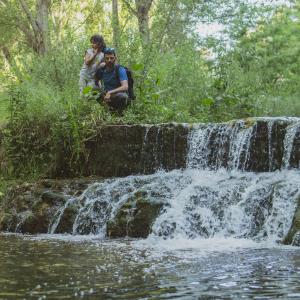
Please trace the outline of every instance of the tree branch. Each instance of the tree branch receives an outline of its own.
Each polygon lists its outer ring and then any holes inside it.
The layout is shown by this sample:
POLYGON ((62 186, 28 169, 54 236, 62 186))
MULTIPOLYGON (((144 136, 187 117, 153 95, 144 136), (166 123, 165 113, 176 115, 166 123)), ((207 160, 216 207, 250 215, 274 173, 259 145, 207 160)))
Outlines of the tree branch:
POLYGON ((122 0, 122 1, 130 12, 136 16, 138 15, 136 14, 138 14, 136 10, 133 9, 130 3, 126 0, 122 0))
POLYGON ((29 22, 32 27, 32 28, 36 35, 37 35, 39 30, 37 25, 36 22, 36 21, 32 15, 25 1, 23 0, 19 0, 19 2, 21 6, 24 11, 29 22))

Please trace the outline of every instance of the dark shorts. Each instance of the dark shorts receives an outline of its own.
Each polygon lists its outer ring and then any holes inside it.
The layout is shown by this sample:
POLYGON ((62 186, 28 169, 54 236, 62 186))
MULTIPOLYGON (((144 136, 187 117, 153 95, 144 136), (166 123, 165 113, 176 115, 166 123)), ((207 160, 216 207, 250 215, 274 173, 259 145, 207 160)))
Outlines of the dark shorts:
POLYGON ((100 103, 102 103, 108 105, 109 109, 113 111, 121 111, 125 109, 130 103, 130 100, 127 93, 122 93, 124 92, 113 94, 111 95, 109 103, 104 101, 105 92, 102 92, 99 97, 100 103))

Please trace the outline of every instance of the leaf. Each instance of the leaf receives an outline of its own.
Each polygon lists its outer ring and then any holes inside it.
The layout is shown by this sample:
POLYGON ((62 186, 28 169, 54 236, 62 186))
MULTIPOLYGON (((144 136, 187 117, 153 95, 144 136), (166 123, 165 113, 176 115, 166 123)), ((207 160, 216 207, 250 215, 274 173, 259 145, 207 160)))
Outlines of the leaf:
POLYGON ((210 105, 214 104, 215 101, 213 99, 209 98, 206 98, 201 100, 201 104, 205 106, 212 106, 210 105))
POLYGON ((82 92, 85 96, 86 95, 90 93, 92 89, 92 87, 88 86, 84 88, 82 92))
POLYGON ((152 95, 151 93, 151 98, 156 101, 157 101, 160 97, 159 93, 153 93, 152 95))
POLYGON ((132 65, 131 69, 134 71, 140 71, 144 69, 144 65, 141 63, 136 64, 132 65))

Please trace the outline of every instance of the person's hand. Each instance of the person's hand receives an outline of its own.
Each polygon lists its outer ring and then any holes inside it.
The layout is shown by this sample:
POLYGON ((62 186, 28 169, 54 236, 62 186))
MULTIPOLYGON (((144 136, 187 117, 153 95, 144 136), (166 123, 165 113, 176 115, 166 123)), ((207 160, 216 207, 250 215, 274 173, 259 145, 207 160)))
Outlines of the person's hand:
POLYGON ((104 101, 107 103, 110 102, 111 95, 108 91, 104 97, 104 101))
POLYGON ((106 62, 101 62, 99 65, 100 68, 104 68, 106 64, 104 63, 106 62))

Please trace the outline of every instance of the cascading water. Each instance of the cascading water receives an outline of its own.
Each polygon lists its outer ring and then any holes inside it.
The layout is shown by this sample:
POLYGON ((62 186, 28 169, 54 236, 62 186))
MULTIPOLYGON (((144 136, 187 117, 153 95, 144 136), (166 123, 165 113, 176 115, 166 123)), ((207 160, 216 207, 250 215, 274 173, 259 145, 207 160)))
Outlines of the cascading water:
MULTIPOLYGON (((296 207, 300 197, 300 175, 298 170, 289 170, 294 142, 300 124, 298 119, 293 119, 285 131, 282 158, 278 158, 274 143, 275 124, 272 119, 267 122, 266 129, 266 140, 262 146, 254 140, 255 135, 259 135, 260 128, 257 123, 250 124, 244 121, 240 121, 233 123, 195 126, 190 133, 186 170, 174 170, 170 172, 161 171, 151 175, 130 176, 123 178, 109 179, 90 185, 79 198, 70 199, 58 213, 49 231, 52 233, 56 232, 65 210, 71 206, 76 208, 74 222, 72 230, 72 234, 97 234, 103 237, 107 234, 107 223, 111 220, 115 219, 121 207, 142 193, 144 199, 150 203, 159 203, 161 207, 159 215, 152 224, 150 239, 183 239, 224 238, 250 238, 255 241, 267 240, 272 241, 282 240, 289 230, 296 207), (246 171, 256 162, 252 151, 261 149, 267 160, 265 165, 268 172, 256 173, 246 171), (275 171, 276 163, 282 170, 275 171)), ((128 209, 127 227, 133 217, 134 209, 128 209)), ((143 146, 147 139, 145 135, 143 146)))
MULTIPOLYGON (((286 168, 290 168, 291 166, 291 161, 293 154, 293 150, 295 146, 295 142, 297 134, 299 134, 300 130, 300 121, 293 123, 287 127, 287 130, 284 141, 284 147, 283 166, 286 168)), ((299 167, 299 166, 300 165, 296 166, 299 167)))
POLYGON ((189 168, 206 169, 210 168, 216 170, 222 167, 227 167, 230 169, 239 169, 244 170, 249 157, 249 145, 253 130, 255 130, 255 126, 245 127, 243 120, 230 125, 227 124, 201 125, 197 127, 191 132, 189 140, 188 165, 189 168))

